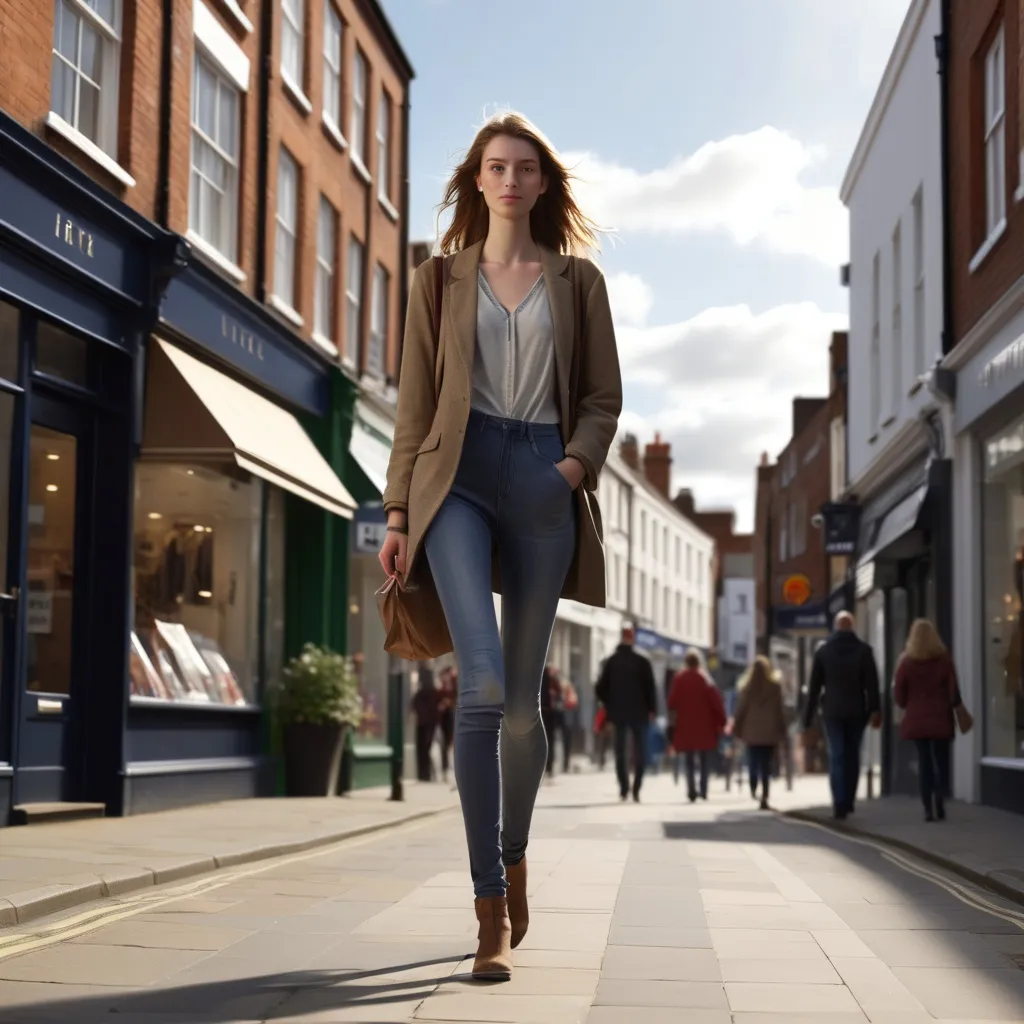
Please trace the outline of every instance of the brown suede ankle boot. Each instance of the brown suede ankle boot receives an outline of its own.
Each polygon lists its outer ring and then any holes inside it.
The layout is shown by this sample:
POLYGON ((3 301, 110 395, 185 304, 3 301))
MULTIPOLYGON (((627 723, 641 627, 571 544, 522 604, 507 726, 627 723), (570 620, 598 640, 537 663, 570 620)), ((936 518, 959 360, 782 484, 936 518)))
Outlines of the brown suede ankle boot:
POLYGON ((512 971, 511 930, 506 897, 486 897, 475 899, 475 909, 479 925, 478 936, 478 947, 472 971, 472 978, 479 980, 504 981, 510 980, 512 971))
POLYGON ((511 949, 517 948, 527 933, 529 922, 529 912, 527 894, 527 864, 525 858, 517 864, 506 867, 508 912, 511 926, 511 949))

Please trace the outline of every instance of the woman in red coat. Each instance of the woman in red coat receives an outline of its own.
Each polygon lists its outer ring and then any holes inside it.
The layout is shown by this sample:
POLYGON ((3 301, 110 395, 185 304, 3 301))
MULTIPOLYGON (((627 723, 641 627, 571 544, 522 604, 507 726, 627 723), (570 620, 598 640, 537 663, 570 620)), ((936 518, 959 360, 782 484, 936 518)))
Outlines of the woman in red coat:
POLYGON ((678 784, 678 754, 685 754, 689 801, 694 803, 698 796, 695 775, 697 761, 700 766, 699 797, 707 799, 710 752, 716 749, 719 737, 726 725, 726 716, 722 699, 717 688, 704 670, 701 655, 693 649, 685 657, 685 668, 675 676, 669 693, 668 708, 674 719, 672 745, 677 754, 675 776, 678 784))
POLYGON ((954 735, 954 709, 960 701, 958 682, 953 661, 932 623, 925 619, 918 619, 911 627, 905 649, 897 665, 894 690, 895 703, 905 711, 900 728, 901 739, 916 742, 919 758, 919 777, 921 797, 925 808, 925 821, 945 820, 945 797, 949 790, 950 768, 950 743, 954 735))

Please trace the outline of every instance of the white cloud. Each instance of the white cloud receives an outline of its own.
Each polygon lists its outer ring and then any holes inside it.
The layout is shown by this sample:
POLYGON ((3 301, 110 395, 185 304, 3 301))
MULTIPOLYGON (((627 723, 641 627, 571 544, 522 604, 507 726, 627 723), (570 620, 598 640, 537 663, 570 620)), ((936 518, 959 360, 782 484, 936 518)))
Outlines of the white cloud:
POLYGON ((763 450, 775 456, 790 439, 792 396, 825 396, 828 388, 828 351, 832 332, 846 327, 846 315, 825 312, 811 302, 776 306, 757 314, 745 305, 710 308, 683 322, 659 325, 624 322, 616 309, 618 346, 628 401, 620 422, 620 431, 636 433, 642 444, 658 432, 673 445, 674 486, 694 489, 700 507, 735 506, 741 526, 750 522, 756 465, 763 450))
POLYGON ((606 276, 610 302, 616 323, 621 325, 642 326, 646 321, 653 304, 653 291, 639 275, 627 272, 620 272, 606 276))
POLYGON ((576 189, 585 208, 604 226, 621 232, 642 232, 666 235, 723 231, 743 246, 758 244, 780 253, 811 256, 833 266, 846 261, 848 250, 848 219, 835 188, 811 187, 802 180, 805 172, 821 160, 824 153, 775 128, 767 126, 752 132, 706 143, 695 152, 654 170, 642 171, 606 161, 592 153, 565 156, 578 178, 576 189))

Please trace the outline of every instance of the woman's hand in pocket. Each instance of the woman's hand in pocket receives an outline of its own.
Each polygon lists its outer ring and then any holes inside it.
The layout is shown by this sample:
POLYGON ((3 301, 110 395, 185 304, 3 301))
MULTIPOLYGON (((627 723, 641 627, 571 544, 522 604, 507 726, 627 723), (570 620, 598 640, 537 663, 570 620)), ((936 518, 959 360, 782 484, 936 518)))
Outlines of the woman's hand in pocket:
POLYGON ((574 457, 568 455, 554 466, 574 491, 583 483, 586 475, 585 469, 580 461, 574 457))

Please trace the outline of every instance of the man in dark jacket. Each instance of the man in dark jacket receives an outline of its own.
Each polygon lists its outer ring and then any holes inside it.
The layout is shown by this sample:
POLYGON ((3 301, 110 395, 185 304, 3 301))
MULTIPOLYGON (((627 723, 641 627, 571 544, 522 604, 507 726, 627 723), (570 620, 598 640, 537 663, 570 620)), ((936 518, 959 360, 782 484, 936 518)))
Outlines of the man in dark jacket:
POLYGON ((646 759, 646 734, 648 723, 656 717, 656 702, 654 674, 649 660, 634 650, 635 633, 631 625, 622 630, 621 643, 604 664, 596 689, 596 695, 606 709, 608 720, 614 725, 616 767, 622 800, 626 800, 630 790, 629 769, 627 757, 627 737, 631 733, 633 737, 635 772, 632 788, 633 798, 638 803, 646 759))
POLYGON ((873 649, 855 635, 853 616, 848 612, 842 612, 836 617, 833 634, 817 651, 814 658, 804 722, 805 729, 810 729, 820 699, 829 752, 830 778, 835 819, 843 820, 853 811, 860 772, 860 755, 864 731, 869 721, 874 729, 881 725, 879 679, 873 649))

